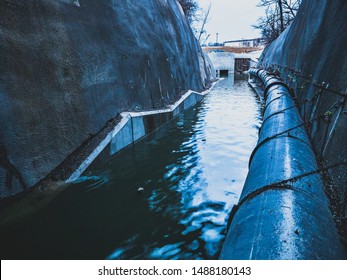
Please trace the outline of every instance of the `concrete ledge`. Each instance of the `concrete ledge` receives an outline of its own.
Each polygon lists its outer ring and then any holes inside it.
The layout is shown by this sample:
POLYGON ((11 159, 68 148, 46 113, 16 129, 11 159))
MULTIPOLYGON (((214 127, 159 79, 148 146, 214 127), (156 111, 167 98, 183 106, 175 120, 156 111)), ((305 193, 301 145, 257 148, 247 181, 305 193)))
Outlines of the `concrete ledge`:
POLYGON ((201 100, 208 93, 209 93, 218 81, 213 83, 209 89, 200 93, 190 90, 183 95, 178 101, 164 109, 140 112, 125 112, 121 113, 122 119, 114 128, 94 150, 87 158, 70 176, 65 182, 69 183, 78 179, 81 175, 102 151, 110 144, 110 154, 114 154, 139 140, 150 133, 154 131, 175 117, 180 113, 191 107, 201 100))
POLYGON ((264 100, 264 96, 263 91, 257 84, 250 79, 248 82, 249 84, 252 88, 257 94, 261 100, 264 100))

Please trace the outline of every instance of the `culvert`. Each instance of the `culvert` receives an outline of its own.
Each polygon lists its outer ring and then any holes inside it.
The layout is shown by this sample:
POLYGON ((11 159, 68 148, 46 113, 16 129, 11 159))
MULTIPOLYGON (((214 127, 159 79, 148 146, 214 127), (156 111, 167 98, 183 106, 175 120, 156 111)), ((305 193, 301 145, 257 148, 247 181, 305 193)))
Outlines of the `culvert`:
POLYGON ((220 75, 219 73, 220 77, 228 77, 229 75, 229 70, 220 70, 220 75))

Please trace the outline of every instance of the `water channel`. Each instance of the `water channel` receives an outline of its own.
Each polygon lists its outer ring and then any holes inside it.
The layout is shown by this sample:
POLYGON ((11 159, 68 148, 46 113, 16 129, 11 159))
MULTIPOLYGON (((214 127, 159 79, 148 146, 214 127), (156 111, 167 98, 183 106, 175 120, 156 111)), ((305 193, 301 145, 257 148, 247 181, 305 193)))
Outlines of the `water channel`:
POLYGON ((111 157, 101 156, 78 181, 67 188, 49 203, 32 214, 2 229, 0 235, 2 252, 7 258, 34 259, 214 259, 218 257, 226 232, 226 225, 232 206, 237 203, 248 171, 248 159, 257 141, 257 136, 261 121, 261 105, 256 95, 249 86, 246 80, 229 77, 219 82, 204 100, 157 131, 141 140, 132 146, 111 157), (144 192, 138 192, 138 188, 143 188, 144 192))

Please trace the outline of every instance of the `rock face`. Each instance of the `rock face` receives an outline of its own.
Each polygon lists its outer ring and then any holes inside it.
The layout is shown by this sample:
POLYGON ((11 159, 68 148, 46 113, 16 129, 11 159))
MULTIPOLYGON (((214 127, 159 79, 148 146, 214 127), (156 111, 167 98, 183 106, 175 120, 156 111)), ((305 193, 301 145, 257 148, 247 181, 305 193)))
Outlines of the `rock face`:
MULTIPOLYGON (((264 51, 260 66, 274 69, 280 64, 279 73, 293 89, 300 104, 302 117, 307 121, 325 114, 330 115, 325 122, 322 117, 307 126, 312 140, 316 155, 325 161, 328 165, 347 161, 347 147, 346 143, 347 133, 346 95, 347 91, 347 22, 346 18, 347 10, 347 1, 343 0, 330 1, 318 0, 304 0, 292 25, 275 41, 264 51), (326 87, 333 91, 327 91, 326 87)), ((346 163, 329 170, 329 174, 333 180, 333 191, 337 197, 337 207, 338 215, 347 216, 347 168, 346 163)))
POLYGON ((176 0, 117 1, 113 0, 50 0, 30 0, 26 1, 2 0, 0 4, 0 185, 0 198, 8 197, 32 186, 40 181, 93 134, 97 133, 107 122, 121 112, 127 110, 144 110, 164 107, 186 90, 191 89, 199 91, 209 85, 211 73, 202 51, 194 37, 179 5, 176 0))

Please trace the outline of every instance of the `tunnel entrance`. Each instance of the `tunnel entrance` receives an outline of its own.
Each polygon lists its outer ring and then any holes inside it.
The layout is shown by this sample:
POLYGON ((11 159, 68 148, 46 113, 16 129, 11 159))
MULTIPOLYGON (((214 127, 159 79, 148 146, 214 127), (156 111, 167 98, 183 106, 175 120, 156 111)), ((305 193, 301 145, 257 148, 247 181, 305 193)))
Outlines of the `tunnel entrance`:
POLYGON ((229 70, 220 70, 220 77, 228 77, 229 73, 229 70))

